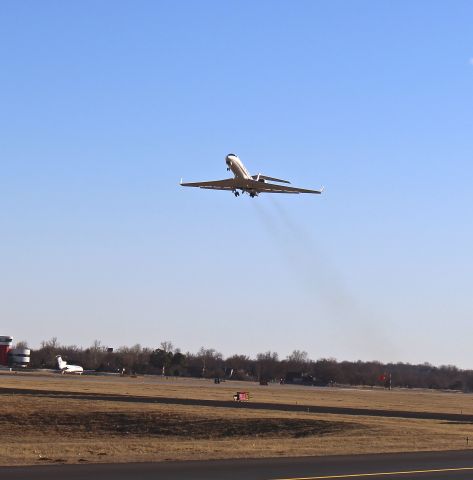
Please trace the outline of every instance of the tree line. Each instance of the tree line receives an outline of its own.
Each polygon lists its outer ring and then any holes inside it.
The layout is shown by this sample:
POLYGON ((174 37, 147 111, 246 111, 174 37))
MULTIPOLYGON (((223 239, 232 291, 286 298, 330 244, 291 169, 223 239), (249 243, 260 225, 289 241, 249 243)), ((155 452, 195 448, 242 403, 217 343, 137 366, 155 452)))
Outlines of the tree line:
MULTIPOLYGON (((405 363, 384 363, 376 361, 338 361, 332 358, 312 360, 305 351, 296 350, 283 359, 273 351, 258 353, 255 358, 237 354, 225 358, 221 353, 212 348, 201 348, 197 353, 183 352, 168 341, 162 342, 158 348, 150 348, 137 345, 111 349, 96 341, 88 349, 74 345, 60 345, 56 337, 42 342, 39 349, 32 349, 30 368, 56 368, 56 355, 61 355, 68 363, 81 365, 86 370, 95 370, 99 372, 122 372, 134 374, 149 374, 169 376, 180 376, 242 380, 266 382, 297 383, 320 386, 345 385, 420 388, 473 391, 473 370, 463 370, 451 365, 437 367, 427 363, 416 365, 405 363)), ((26 342, 19 342, 17 346, 26 347, 26 342)))

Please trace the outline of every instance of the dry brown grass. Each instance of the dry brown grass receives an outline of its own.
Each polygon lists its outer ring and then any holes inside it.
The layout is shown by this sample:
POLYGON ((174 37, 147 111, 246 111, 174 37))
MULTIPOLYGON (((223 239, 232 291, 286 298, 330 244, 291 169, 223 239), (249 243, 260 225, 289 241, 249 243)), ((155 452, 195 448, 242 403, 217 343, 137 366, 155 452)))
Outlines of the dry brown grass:
MULTIPOLYGON (((207 407, 71 399, 26 395, 2 394, 0 398, 1 410, 0 465, 60 462, 112 462, 231 458, 340 454, 457 449, 466 448, 466 437, 473 437, 473 425, 438 421, 264 411, 236 408, 218 409, 207 407)), ((277 403, 292 403, 351 407, 460 413, 473 413, 471 395, 422 391, 403 391, 320 389, 274 385, 263 387, 254 384, 231 382, 219 385, 203 380, 164 380, 147 377, 129 378, 111 377, 67 377, 55 375, 40 376, 22 373, 17 375, 0 375, 0 386, 53 390, 185 398, 230 399, 236 390, 249 390, 254 401, 277 403)))
POLYGON ((16 388, 27 388, 73 392, 102 393, 159 397, 223 400, 231 400, 237 390, 250 390, 252 401, 258 402, 347 407, 411 411, 473 414, 473 395, 456 392, 445 392, 411 389, 394 389, 390 391, 379 388, 360 388, 356 389, 330 388, 320 388, 273 384, 261 386, 253 382, 226 382, 215 386, 211 380, 204 379, 176 378, 163 379, 153 376, 123 377, 115 376, 65 376, 54 374, 38 374, 26 372, 15 374, 0 374, 0 385, 16 388))

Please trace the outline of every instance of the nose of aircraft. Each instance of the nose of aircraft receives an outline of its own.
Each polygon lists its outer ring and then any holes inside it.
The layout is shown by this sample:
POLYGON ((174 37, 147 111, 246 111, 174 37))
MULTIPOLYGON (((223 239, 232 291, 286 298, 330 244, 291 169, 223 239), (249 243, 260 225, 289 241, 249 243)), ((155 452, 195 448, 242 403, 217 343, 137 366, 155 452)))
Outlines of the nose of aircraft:
POLYGON ((232 168, 233 164, 236 159, 237 158, 235 154, 228 154, 225 159, 227 166, 227 171, 230 171, 232 168))

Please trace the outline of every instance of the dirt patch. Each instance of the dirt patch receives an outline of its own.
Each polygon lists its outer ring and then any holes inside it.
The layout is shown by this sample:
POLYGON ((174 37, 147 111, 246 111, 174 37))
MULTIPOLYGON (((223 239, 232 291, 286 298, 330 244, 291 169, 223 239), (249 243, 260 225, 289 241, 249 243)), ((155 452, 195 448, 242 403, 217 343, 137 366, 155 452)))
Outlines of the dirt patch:
POLYGON ((65 435, 72 435, 80 433, 103 435, 139 435, 163 437, 184 437, 188 439, 221 439, 237 437, 287 437, 298 438, 310 436, 319 436, 344 432, 365 427, 354 423, 309 419, 284 418, 213 418, 159 413, 137 412, 105 412, 71 413, 40 412, 32 414, 5 414, 0 417, 0 428, 11 433, 20 432, 25 429, 35 429, 42 433, 49 433, 53 432, 65 435))

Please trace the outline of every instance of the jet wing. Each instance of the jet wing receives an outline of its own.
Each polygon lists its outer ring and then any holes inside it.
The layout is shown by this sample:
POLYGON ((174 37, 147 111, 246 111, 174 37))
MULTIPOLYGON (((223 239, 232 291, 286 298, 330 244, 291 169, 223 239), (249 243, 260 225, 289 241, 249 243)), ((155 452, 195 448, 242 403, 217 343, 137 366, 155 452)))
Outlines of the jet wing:
POLYGON ((287 193, 298 194, 302 193, 321 194, 323 191, 323 189, 318 190, 314 190, 298 188, 284 185, 275 184, 269 183, 255 182, 254 181, 255 185, 251 187, 258 192, 273 193, 287 193))
POLYGON ((233 190, 241 188, 240 182, 234 178, 221 180, 211 181, 199 182, 185 183, 180 183, 181 186, 192 187, 197 187, 205 189, 224 190, 233 190))
POLYGON ((232 178, 228 179, 211 181, 184 183, 180 183, 181 186, 190 187, 198 187, 204 189, 220 190, 233 191, 238 189, 251 192, 280 193, 287 193, 298 194, 302 193, 321 194, 323 190, 312 190, 299 188, 283 185, 257 181, 250 179, 243 179, 232 178))

